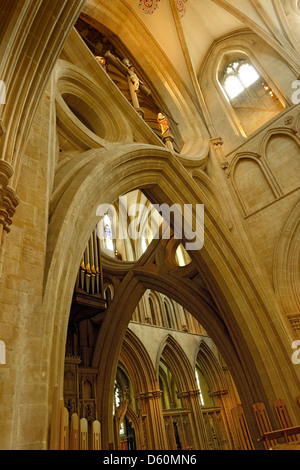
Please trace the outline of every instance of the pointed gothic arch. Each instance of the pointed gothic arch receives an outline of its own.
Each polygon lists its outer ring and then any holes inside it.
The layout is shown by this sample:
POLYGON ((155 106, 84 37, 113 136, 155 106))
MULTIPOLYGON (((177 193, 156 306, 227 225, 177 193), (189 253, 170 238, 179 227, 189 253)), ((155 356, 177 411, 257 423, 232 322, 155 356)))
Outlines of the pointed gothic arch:
POLYGON ((212 388, 212 393, 219 391, 225 391, 227 388, 225 377, 220 363, 215 356, 214 352, 212 350, 205 341, 201 340, 197 354, 196 358, 196 362, 201 366, 203 371, 208 379, 210 384, 212 388))
POLYGON ((159 357, 157 359, 158 364, 163 356, 170 370, 179 389, 178 392, 183 392, 186 390, 190 390, 195 389, 196 382, 195 381, 195 376, 193 370, 189 361, 180 345, 172 335, 168 334, 165 338, 160 347, 159 357))
POLYGON ((157 379, 155 370, 151 360, 144 346, 134 332, 127 328, 120 354, 120 361, 123 362, 131 378, 134 389, 136 395, 143 393, 149 390, 156 390, 157 383, 157 379))
MULTIPOLYGON (((214 285, 213 292, 221 313, 204 304, 200 296, 191 290, 191 299, 198 295, 196 303, 191 305, 187 295, 187 284, 163 277, 148 275, 147 270, 139 272, 135 266, 124 284, 133 295, 129 300, 123 289, 118 291, 124 295, 121 300, 117 292, 111 305, 119 311, 109 323, 104 320, 102 329, 106 334, 95 355, 95 364, 99 364, 97 358, 103 354, 101 368, 108 382, 114 362, 112 358, 118 356, 122 340, 134 307, 147 288, 163 292, 187 308, 214 337, 217 346, 222 348, 223 355, 232 371, 245 378, 240 384, 246 402, 267 401, 262 383, 270 373, 266 366, 270 354, 272 359, 286 362, 286 351, 289 345, 284 346, 284 338, 273 348, 270 340, 272 336, 286 338, 285 334, 279 335, 274 331, 275 323, 268 321, 268 317, 277 315, 278 307, 272 296, 268 297, 266 289, 261 290, 259 280, 262 275, 258 268, 251 267, 251 259, 246 261, 241 251, 234 243, 230 234, 199 187, 195 185, 167 149, 135 144, 105 152, 93 150, 79 156, 80 168, 73 164, 72 168, 76 168, 78 173, 65 174, 62 183, 64 189, 52 215, 49 228, 47 269, 45 279, 44 308, 52 313, 47 317, 57 331, 64 331, 68 320, 66 313, 70 304, 81 254, 96 223, 96 210, 101 201, 113 202, 120 194, 139 188, 143 190, 150 201, 172 201, 173 186, 185 187, 185 191, 177 194, 182 203, 206 202, 206 242, 201 252, 190 252, 196 268, 209 286, 214 285), (264 322, 262 342, 267 341, 266 348, 260 348, 261 361, 259 369, 251 359, 256 352, 255 342, 250 339, 253 322, 264 322), (109 363, 103 348, 108 342, 110 350, 109 363), (236 333, 243 347, 237 352, 236 333), (247 317, 247 322, 240 322, 241 312, 247 317), (65 299, 59 305, 52 301, 58 298, 65 299), (76 230, 64 232, 69 226, 75 226, 76 230), (61 259, 70 260, 67 264, 61 265, 61 259), (212 311, 210 317, 203 315, 208 310, 212 311), (250 388, 249 381, 257 383, 250 388), (120 307, 124 312, 120 318, 120 307), (59 256, 62 249, 65 256, 59 256), (58 295, 59 291, 64 292, 63 296, 58 295), (143 175, 138 171, 143 167, 143 175), (240 365, 245 361, 245 369, 240 365), (229 345, 226 353, 225 344, 229 345), (118 325, 116 334, 116 320, 118 325), (87 214, 86 207, 90 208, 87 214), (101 179, 101 191, 99 185, 101 179)), ((64 335, 55 335, 52 339, 52 345, 50 362, 59 364, 64 354, 64 335)), ((281 368, 282 384, 291 373, 296 380, 295 373, 288 364, 286 368, 281 368)), ((104 393, 100 401, 106 409, 111 406, 109 397, 104 393)), ((109 422, 103 433, 104 439, 109 439, 109 422)), ((51 370, 60 377, 61 369, 59 365, 51 370)), ((150 254, 146 253, 139 262, 143 263, 150 254)), ((277 328, 284 328, 281 323, 277 328)))

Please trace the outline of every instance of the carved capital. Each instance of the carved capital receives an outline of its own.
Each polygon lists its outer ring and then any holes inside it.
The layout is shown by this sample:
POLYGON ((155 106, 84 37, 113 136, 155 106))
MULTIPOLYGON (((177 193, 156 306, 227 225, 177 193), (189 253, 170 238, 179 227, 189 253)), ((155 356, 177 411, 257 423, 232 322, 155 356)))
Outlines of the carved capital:
POLYGON ((177 397, 180 398, 192 398, 199 397, 200 395, 200 390, 198 389, 194 389, 196 390, 189 390, 183 391, 177 394, 177 397))
POLYGON ((211 396, 218 397, 220 397, 228 395, 228 390, 226 389, 221 389, 223 390, 218 390, 212 393, 211 396))
POLYGON ((155 390, 151 391, 138 394, 136 398, 143 400, 147 400, 155 398, 160 398, 162 394, 161 390, 155 390))
POLYGON ((13 169, 11 165, 6 161, 4 160, 0 160, 0 189, 3 189, 8 185, 9 181, 13 174, 13 169))

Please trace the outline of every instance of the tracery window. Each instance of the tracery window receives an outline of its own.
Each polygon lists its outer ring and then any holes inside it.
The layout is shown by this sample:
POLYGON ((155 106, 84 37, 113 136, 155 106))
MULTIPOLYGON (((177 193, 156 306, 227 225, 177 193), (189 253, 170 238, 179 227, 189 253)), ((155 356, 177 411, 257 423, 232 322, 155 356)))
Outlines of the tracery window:
POLYGON ((246 54, 234 52, 227 57, 219 68, 218 76, 219 84, 231 107, 232 117, 244 138, 252 134, 285 109, 285 104, 277 89, 274 92, 275 85, 273 86, 265 71, 259 71, 246 54))
POLYGON ((223 80, 223 85, 225 90, 227 94, 230 99, 234 99, 243 92, 250 86, 259 80, 260 76, 258 72, 254 66, 249 62, 243 59, 236 59, 228 64, 225 70, 223 80))

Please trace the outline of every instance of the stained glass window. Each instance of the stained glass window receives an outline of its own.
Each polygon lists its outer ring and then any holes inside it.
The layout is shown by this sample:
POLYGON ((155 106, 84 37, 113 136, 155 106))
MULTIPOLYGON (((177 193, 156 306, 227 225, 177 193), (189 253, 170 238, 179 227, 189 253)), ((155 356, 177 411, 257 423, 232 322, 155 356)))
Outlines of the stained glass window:
POLYGON ((104 238, 105 246, 108 250, 113 251, 114 251, 114 247, 112 235, 111 221, 109 215, 106 213, 104 216, 103 220, 104 232, 104 238))

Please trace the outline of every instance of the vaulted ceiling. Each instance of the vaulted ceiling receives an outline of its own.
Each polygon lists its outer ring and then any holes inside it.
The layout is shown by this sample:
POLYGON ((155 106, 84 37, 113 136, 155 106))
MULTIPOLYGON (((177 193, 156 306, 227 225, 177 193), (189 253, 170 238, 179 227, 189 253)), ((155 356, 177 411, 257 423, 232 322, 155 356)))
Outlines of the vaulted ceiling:
MULTIPOLYGON (((149 42, 154 38, 182 77, 193 94, 196 81, 202 63, 212 44, 223 36, 246 28, 250 29, 262 37, 271 45, 282 51, 287 57, 289 53, 293 56, 300 54, 299 40, 300 20, 299 2, 295 0, 125 0, 121 3, 128 5, 128 21, 131 15, 138 18, 149 35, 149 42), (295 24, 295 17, 298 13, 299 22, 295 24)), ((101 0, 88 0, 88 6, 108 3, 101 0)), ((119 1, 114 0, 114 4, 117 10, 119 1)))

